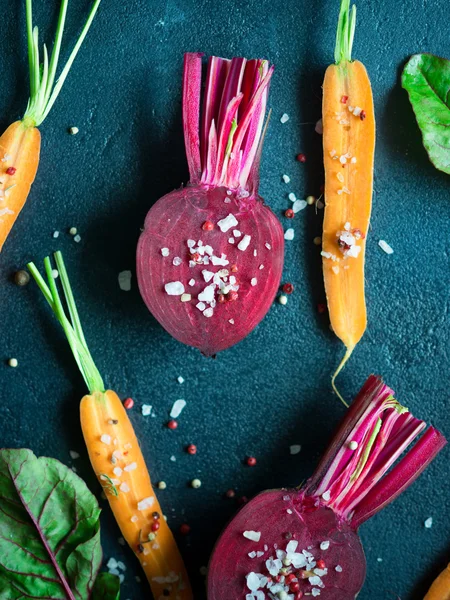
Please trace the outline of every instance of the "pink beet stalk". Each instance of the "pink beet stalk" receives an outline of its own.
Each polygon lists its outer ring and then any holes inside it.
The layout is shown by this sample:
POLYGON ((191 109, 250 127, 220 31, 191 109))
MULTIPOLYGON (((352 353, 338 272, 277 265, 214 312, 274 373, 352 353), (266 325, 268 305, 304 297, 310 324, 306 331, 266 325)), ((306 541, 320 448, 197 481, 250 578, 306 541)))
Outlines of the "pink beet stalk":
POLYGON ((424 422, 414 417, 395 400, 392 390, 378 377, 371 375, 362 388, 313 475, 300 490, 274 490, 260 494, 243 508, 221 535, 211 559, 208 583, 208 600, 224 600, 231 597, 236 600, 258 600, 283 598, 293 600, 307 596, 318 596, 325 600, 354 600, 364 582, 366 566, 364 554, 357 530, 359 526, 393 500, 413 482, 446 444, 445 438, 431 426, 415 444, 393 468, 395 462, 426 427, 424 422))
POLYGON ((210 57, 208 64, 202 110, 201 103, 202 54, 190 53, 185 55, 183 79, 183 126, 190 181, 188 185, 161 198, 149 211, 137 249, 137 273, 141 294, 150 311, 172 336, 184 343, 198 348, 206 355, 213 355, 243 339, 264 317, 272 303, 280 282, 283 263, 284 241, 281 225, 259 195, 259 166, 265 130, 264 124, 269 85, 274 69, 265 60, 227 59, 210 57))

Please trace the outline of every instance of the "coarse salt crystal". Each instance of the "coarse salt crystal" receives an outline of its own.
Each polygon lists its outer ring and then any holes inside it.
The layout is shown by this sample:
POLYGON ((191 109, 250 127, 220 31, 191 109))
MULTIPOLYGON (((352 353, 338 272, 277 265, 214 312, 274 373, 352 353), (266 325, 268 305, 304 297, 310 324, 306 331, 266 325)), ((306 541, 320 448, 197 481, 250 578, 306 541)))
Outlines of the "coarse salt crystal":
POLYGON ((289 192, 288 198, 291 202, 295 202, 296 200, 296 196, 292 191, 290 194, 289 192))
POLYGON ((78 234, 74 236, 74 240, 77 244, 78 243, 81 241, 81 236, 78 234))
POLYGON ((345 155, 341 155, 339 159, 339 160, 341 164, 345 164, 347 163, 347 159, 345 155))
POLYGON ((59 237, 59 231, 54 231, 53 236, 54 240, 55 239, 59 237))
POLYGON ((107 445, 110 445, 111 443, 111 436, 107 434, 102 434, 100 438, 101 442, 102 442, 107 445))
POLYGON ((343 571, 341 570, 343 570, 341 565, 338 565, 335 567, 335 571, 339 573, 343 571))
POLYGON ((189 239, 187 241, 187 245, 189 248, 193 248, 194 247, 196 243, 195 240, 189 239))
POLYGON ((380 240, 378 243, 378 244, 383 251, 388 254, 392 254, 394 251, 392 247, 386 242, 384 240, 380 240))
POLYGON ((118 477, 120 477, 122 474, 123 470, 119 467, 115 467, 113 470, 113 473, 118 477))
POLYGON ((251 240, 251 236, 246 234, 239 243, 237 247, 239 250, 244 251, 248 248, 249 245, 251 240))
POLYGON ((252 541, 259 542, 261 537, 261 532, 257 532, 252 530, 248 530, 243 532, 243 536, 248 539, 252 541))
POLYGON ((202 274, 205 281, 206 282, 208 283, 214 277, 214 273, 210 271, 206 270, 202 270, 202 274))
POLYGON ((191 287, 195 285, 195 279, 191 278, 193 279, 190 279, 188 283, 189 283, 189 287, 190 285, 191 287))
POLYGON ((258 256, 257 255, 257 251, 258 250, 254 249, 253 254, 254 257, 258 256))
POLYGON ((356 245, 352 245, 346 252, 345 255, 348 257, 352 257, 357 258, 361 250, 361 247, 356 245))
POLYGON ((213 308, 207 308, 203 313, 204 316, 208 318, 212 317, 214 313, 214 312, 213 308))
POLYGON ((284 183, 288 184, 290 181, 290 177, 288 175, 284 174, 283 173, 282 178, 284 182, 284 183))
POLYGON ((286 123, 289 119, 289 117, 287 113, 285 113, 281 116, 280 121, 282 124, 286 123))
POLYGON ((230 318, 232 319, 229 319, 229 323, 233 325, 235 324, 235 323, 234 319, 230 318))
POLYGON ((235 243, 235 239, 232 237, 231 236, 228 240, 228 241, 230 244, 234 244, 235 243))
POLYGON ((226 255, 222 254, 222 255, 220 258, 215 256, 211 256, 211 261, 214 266, 226 266, 230 263, 228 262, 230 261, 226 260, 226 255))
POLYGON ((118 564, 115 558, 111 557, 108 561, 106 566, 107 566, 108 569, 111 570, 117 569, 118 564))
POLYGON ((139 520, 138 516, 134 515, 133 515, 130 520, 132 520, 130 521, 134 523, 137 522, 139 520))
POLYGON ((124 471, 129 472, 133 471, 137 469, 137 463, 135 462, 133 462, 128 465, 124 467, 124 471))
POLYGON ((205 287, 203 291, 198 295, 198 299, 199 301, 208 303, 212 301, 214 298, 215 285, 210 285, 205 287))
POLYGON ((131 282, 132 274, 130 270, 126 270, 119 273, 118 277, 118 281, 120 289, 123 291, 130 291, 131 289, 131 282))
POLYGON ((226 232, 233 227, 235 227, 239 223, 234 215, 230 213, 228 216, 223 219, 219 220, 217 224, 221 231, 225 233, 226 232))
POLYGON ((179 399, 175 401, 173 405, 170 413, 170 417, 174 419, 178 417, 187 404, 185 400, 183 399, 179 399))
POLYGON ((185 291, 184 285, 179 281, 174 281, 176 282, 170 282, 164 285, 165 289, 165 290, 168 295, 181 296, 185 291))
POLYGON ((344 181, 344 177, 342 173, 340 172, 338 172, 337 174, 337 178, 342 184, 344 181))
POLYGON ((170 459, 172 462, 176 462, 176 458, 173 454, 170 458, 170 459))
POLYGON ((257 284, 257 280, 256 278, 252 278, 251 280, 251 284, 252 286, 256 286, 257 284))
POLYGON ((246 577, 247 587, 252 591, 257 591, 260 585, 260 581, 259 578, 257 574, 253 572, 250 572, 246 577))
POLYGON ((295 444, 290 446, 290 453, 291 455, 295 455, 299 453, 300 453, 301 449, 301 445, 297 444, 295 444))
POLYGON ((307 206, 307 202, 304 200, 297 200, 293 203, 292 207, 292 211, 293 209, 294 213, 297 213, 302 210, 307 206))
POLYGON ((196 308, 198 308, 202 313, 206 308, 206 304, 204 302, 200 302, 196 304, 196 308))
POLYGON ((152 506, 154 502, 154 497, 148 497, 138 502, 137 507, 139 511, 142 511, 152 506))
POLYGON ((130 488, 127 483, 123 482, 120 486, 119 490, 125 493, 128 493, 130 490, 130 488))
POLYGON ((334 265, 333 267, 332 265, 332 270, 336 275, 339 274, 340 269, 339 266, 334 265))
POLYGON ((292 510, 288 508, 287 510, 286 508, 286 513, 291 515, 292 513, 293 515, 293 511, 292 510))
POLYGON ((353 111, 353 115, 356 116, 360 116, 361 112, 362 112, 362 108, 361 108, 357 106, 356 106, 353 111))
POLYGON ((182 376, 178 376, 177 379, 177 380, 179 384, 183 384, 185 380, 184 379, 182 376))
POLYGON ((330 500, 331 494, 329 490, 326 490, 322 495, 322 499, 327 502, 328 501, 330 500))
POLYGON ((187 293, 183 293, 180 298, 181 302, 189 302, 192 298, 191 294, 187 293))
POLYGON ((294 540, 292 540, 287 544, 286 551, 286 552, 288 555, 296 552, 298 545, 298 541, 294 540))
POLYGON ((143 404, 141 410, 143 416, 148 416, 151 414, 152 406, 153 405, 143 404))
POLYGON ((433 523, 433 519, 434 518, 430 517, 426 519, 424 523, 425 528, 431 528, 433 523))
POLYGON ((234 237, 237 238, 235 237, 240 237, 242 234, 240 230, 235 230, 237 229, 233 230, 233 232, 232 232, 234 237))
POLYGON ((271 246, 267 241, 265 244, 265 247, 269 250, 271 250, 271 246))
POLYGON ((174 266, 180 266, 182 263, 182 259, 180 257, 176 256, 175 258, 174 256, 173 262, 172 260, 174 266))
POLYGON ((170 253, 169 248, 165 247, 164 247, 162 248, 161 249, 161 253, 163 257, 165 257, 169 256, 170 253))
POLYGON ((253 551, 249 553, 248 552, 248 556, 251 558, 255 558, 256 557, 256 553, 257 552, 253 551))
POLYGON ((356 157, 352 157, 350 161, 352 164, 355 164, 357 161, 356 157))
POLYGON ((284 239, 290 241, 294 239, 294 229, 292 228, 288 228, 290 229, 287 229, 284 235, 284 239))
POLYGON ((322 550, 328 550, 328 549, 330 546, 330 542, 328 541, 323 541, 322 543, 321 541, 320 548, 322 550))
POLYGON ((320 593, 320 589, 316 588, 312 588, 311 593, 312 596, 315 597, 320 596, 321 592, 320 593))
POLYGON ((80 456, 80 454, 75 451, 70 450, 69 453, 72 459, 74 459, 74 460, 79 458, 80 456))

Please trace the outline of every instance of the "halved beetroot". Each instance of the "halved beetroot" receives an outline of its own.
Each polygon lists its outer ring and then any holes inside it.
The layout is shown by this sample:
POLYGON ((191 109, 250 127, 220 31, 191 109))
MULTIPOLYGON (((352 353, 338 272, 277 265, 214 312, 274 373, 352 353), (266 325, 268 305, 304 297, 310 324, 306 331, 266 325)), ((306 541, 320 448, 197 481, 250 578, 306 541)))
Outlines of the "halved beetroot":
POLYGON ((149 211, 137 249, 137 274, 141 294, 149 309, 170 334, 181 342, 199 348, 205 355, 213 355, 243 339, 265 317, 279 286, 283 266, 284 238, 280 223, 258 194, 260 156, 264 134, 263 127, 268 88, 273 69, 266 61, 237 58, 230 60, 211 57, 209 62, 201 126, 199 131, 201 74, 201 54, 187 54, 185 58, 183 94, 184 131, 190 178, 188 186, 164 196, 149 211))
POLYGON ((222 534, 215 548, 210 562, 208 578, 208 600, 298 600, 305 597, 319 597, 325 600, 354 600, 364 583, 366 568, 364 553, 357 531, 359 526, 395 498, 414 481, 446 443, 445 438, 431 426, 398 464, 391 469, 394 462, 427 425, 415 418, 394 399, 392 391, 379 378, 372 375, 367 381, 348 413, 313 476, 300 490, 274 490, 261 493, 241 509, 222 534))

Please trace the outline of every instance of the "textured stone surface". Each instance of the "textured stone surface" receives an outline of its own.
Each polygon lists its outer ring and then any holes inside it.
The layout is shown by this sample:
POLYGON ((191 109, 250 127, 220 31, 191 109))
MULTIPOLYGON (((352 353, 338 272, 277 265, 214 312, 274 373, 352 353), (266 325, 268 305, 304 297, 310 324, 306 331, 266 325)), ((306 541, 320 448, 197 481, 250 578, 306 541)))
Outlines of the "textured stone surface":
MULTIPOLYGON (((78 403, 85 390, 61 331, 34 284, 18 289, 10 280, 14 270, 59 248, 64 252, 93 356, 110 387, 137 400, 131 415, 155 481, 168 482, 160 499, 174 528, 184 521, 191 523, 192 535, 180 541, 201 600, 204 590, 199 570, 206 563, 215 538, 236 507, 222 496, 229 487, 249 496, 265 488, 297 484, 310 473, 344 410, 330 391, 330 373, 344 351, 314 307, 323 300, 319 252, 311 240, 320 233, 322 217, 309 208, 295 215, 295 240, 286 244, 285 280, 297 286, 286 307, 275 304, 264 322, 243 342, 212 361, 172 340, 149 315, 138 293, 134 276, 132 292, 121 292, 117 280, 118 272, 134 268, 134 253, 140 227, 152 202, 186 180, 180 112, 182 52, 188 50, 230 56, 266 57, 277 64, 269 101, 274 111, 263 155, 261 192, 279 216, 290 205, 286 193, 317 194, 321 183, 321 140, 313 130, 320 113, 321 83, 325 67, 333 56, 338 1, 220 0, 104 0, 93 29, 49 118, 43 125, 42 164, 26 207, 6 245, 0 259, 0 394, 3 412, 0 428, 0 445, 31 448, 37 455, 50 455, 74 465, 95 491, 99 491, 88 464, 78 421, 78 403), (175 399, 188 400, 176 432, 163 427, 175 399), (157 418, 144 418, 139 411, 142 403, 153 404, 157 418), (258 465, 250 470, 241 464, 247 453, 258 457, 258 465), (83 240, 76 245, 66 230, 76 225, 83 240), (188 442, 199 446, 196 457, 182 451, 188 442), (193 491, 187 483, 194 477, 202 478, 202 488, 193 491), (302 444, 302 453, 290 457, 289 444, 302 444), (299 150, 307 154, 306 165, 293 160, 299 150), (14 355, 20 366, 12 370, 5 362, 14 355), (81 130, 77 137, 66 134, 72 124, 81 130), (81 452, 79 460, 70 461, 69 450, 81 452), (279 120, 284 111, 291 117, 283 126, 279 120), (285 172, 292 180, 287 186, 280 178, 285 172), (62 231, 58 240, 52 240, 53 230, 62 231)), ((399 71, 410 53, 428 51, 450 57, 448 34, 448 4, 445 0, 360 0, 354 54, 366 64, 373 83, 378 125, 373 220, 367 250, 368 330, 339 382, 343 392, 350 398, 372 371, 382 374, 410 409, 450 434, 448 422, 449 388, 448 247, 450 215, 449 178, 430 166, 406 94, 399 86, 399 71), (389 257, 378 248, 378 239, 385 239, 396 251, 389 257)), ((448 449, 444 451, 418 483, 361 530, 368 561, 368 576, 360 600, 418 599, 449 557, 450 531, 448 449), (432 515, 433 529, 425 529, 423 522, 432 515)), ((26 55, 22 1, 2 15, 0 120, 2 127, 22 114, 26 103, 26 55)), ((140 571, 130 552, 116 544, 119 533, 107 509, 102 516, 105 555, 125 559, 128 567, 122 597, 137 600, 148 596, 147 584, 134 582, 140 571)), ((74 0, 69 8, 68 38, 73 39, 85 2, 74 0)), ((38 21, 50 20, 50 3, 34 2, 38 21)))

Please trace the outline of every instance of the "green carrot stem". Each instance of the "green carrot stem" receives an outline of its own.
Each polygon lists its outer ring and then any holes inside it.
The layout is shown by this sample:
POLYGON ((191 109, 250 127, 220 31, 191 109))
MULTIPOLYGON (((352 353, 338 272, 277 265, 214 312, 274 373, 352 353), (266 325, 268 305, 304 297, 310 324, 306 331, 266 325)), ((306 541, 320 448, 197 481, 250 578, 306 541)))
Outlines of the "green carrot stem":
POLYGON ((39 126, 46 118, 59 94, 79 50, 89 30, 98 8, 101 0, 95 0, 79 37, 55 85, 55 79, 60 53, 68 5, 68 0, 62 0, 57 25, 54 46, 49 60, 47 50, 44 43, 44 56, 41 70, 39 51, 39 32, 37 27, 33 28, 32 17, 32 0, 26 0, 27 41, 28 45, 28 54, 30 77, 30 98, 23 118, 35 126, 39 126))
POLYGON ((356 22, 356 7, 354 4, 350 10, 350 0, 341 0, 341 4, 338 22, 335 51, 335 61, 337 65, 344 61, 351 62, 351 57, 354 37, 356 22))
POLYGON ((55 256, 67 306, 69 311, 70 319, 67 318, 58 290, 54 276, 50 258, 46 256, 44 263, 48 285, 33 262, 27 265, 30 272, 61 325, 65 334, 80 371, 91 394, 97 391, 104 392, 105 388, 102 378, 91 356, 84 336, 78 312, 61 252, 56 252, 55 256))

